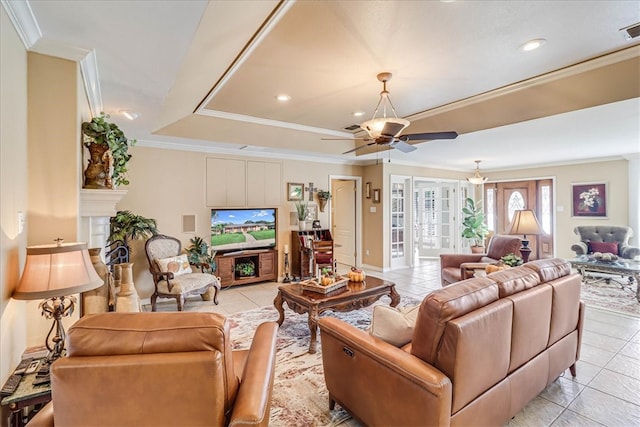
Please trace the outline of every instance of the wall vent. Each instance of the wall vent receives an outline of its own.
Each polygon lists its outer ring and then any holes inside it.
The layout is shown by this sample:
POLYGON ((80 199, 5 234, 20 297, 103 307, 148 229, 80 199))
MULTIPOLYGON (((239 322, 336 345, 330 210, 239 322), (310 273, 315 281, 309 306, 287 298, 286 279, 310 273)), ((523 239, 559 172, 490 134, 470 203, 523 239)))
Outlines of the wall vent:
POLYGON ((182 215, 182 232, 185 233, 196 233, 196 215, 182 215))
POLYGON ((640 35, 640 23, 637 23, 621 29, 619 30, 625 32, 625 36, 628 40, 639 37, 640 35))
POLYGON ((356 124, 354 124, 344 128, 346 130, 350 131, 361 130, 360 125, 356 124))

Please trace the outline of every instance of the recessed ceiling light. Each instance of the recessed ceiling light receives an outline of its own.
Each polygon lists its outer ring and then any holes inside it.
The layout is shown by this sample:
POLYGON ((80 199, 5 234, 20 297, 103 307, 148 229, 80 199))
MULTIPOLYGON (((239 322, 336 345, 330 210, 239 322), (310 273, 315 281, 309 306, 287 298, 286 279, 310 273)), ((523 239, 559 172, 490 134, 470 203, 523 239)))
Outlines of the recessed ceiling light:
POLYGON ((546 43, 546 39, 540 38, 539 39, 535 39, 528 41, 520 46, 521 50, 526 52, 534 50, 542 46, 546 43))
POLYGON ((137 119, 139 117, 139 113, 129 110, 120 110, 120 112, 123 116, 132 121, 137 119))
POLYGON ((291 96, 284 94, 279 94, 281 95, 277 95, 276 98, 278 101, 285 102, 291 100, 291 96))
POLYGON ((363 111, 356 111, 352 113, 354 117, 360 117, 364 116, 365 112, 363 111))

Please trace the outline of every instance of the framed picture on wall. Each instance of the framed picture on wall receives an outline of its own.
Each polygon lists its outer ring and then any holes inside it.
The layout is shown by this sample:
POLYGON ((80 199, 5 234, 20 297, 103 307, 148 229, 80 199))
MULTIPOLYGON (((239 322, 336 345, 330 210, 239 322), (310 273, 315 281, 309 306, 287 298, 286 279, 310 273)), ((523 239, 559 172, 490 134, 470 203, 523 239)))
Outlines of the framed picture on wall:
POLYGON ((303 200, 304 196, 304 184, 300 183, 288 183, 287 190, 287 201, 299 201, 303 200))
POLYGON ((572 217, 601 218, 607 218, 607 183, 595 182, 593 183, 578 183, 572 184, 572 217))
POLYGON ((371 182, 366 182, 365 187, 365 196, 367 199, 371 198, 371 194, 372 186, 371 182))

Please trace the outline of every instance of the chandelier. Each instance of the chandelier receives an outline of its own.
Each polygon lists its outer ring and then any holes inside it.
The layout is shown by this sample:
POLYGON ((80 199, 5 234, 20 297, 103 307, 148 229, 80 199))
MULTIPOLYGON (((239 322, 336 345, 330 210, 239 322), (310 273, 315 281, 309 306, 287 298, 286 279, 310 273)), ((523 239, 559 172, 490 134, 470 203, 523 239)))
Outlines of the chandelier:
POLYGON ((486 177, 482 177, 480 174, 479 165, 481 161, 479 160, 475 160, 476 166, 476 168, 473 176, 472 177, 468 177, 467 180, 471 183, 475 185, 479 185, 484 183, 486 182, 488 178, 486 177))
POLYGON ((400 135, 403 130, 411 123, 407 120, 402 118, 398 118, 394 107, 389 97, 389 92, 387 91, 386 84, 391 78, 392 74, 388 72, 384 72, 377 75, 378 80, 383 83, 383 89, 380 93, 380 98, 371 119, 364 122, 359 126, 368 133, 369 137, 375 140, 381 136, 381 133, 387 123, 393 123, 400 126, 393 127, 397 130, 393 136, 394 137, 400 135), (387 107, 393 113, 393 117, 387 117, 387 107), (382 106, 381 117, 376 117, 382 106))

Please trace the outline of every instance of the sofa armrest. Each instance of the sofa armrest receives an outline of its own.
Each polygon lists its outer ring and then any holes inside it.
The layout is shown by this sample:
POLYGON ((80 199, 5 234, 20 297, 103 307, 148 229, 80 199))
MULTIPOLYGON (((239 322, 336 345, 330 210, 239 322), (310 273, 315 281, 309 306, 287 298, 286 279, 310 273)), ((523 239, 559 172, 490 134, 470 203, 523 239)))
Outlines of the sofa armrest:
POLYGON ((571 250, 575 251, 576 255, 584 255, 588 253, 588 247, 586 243, 582 242, 577 242, 579 243, 576 243, 571 246, 571 250))
POLYGON ((322 317, 319 321, 325 379, 330 398, 330 406, 334 400, 367 425, 435 425, 446 426, 450 424, 452 387, 450 380, 440 371, 422 360, 403 350, 395 347, 353 326, 332 317, 322 317))
POLYGON ((466 263, 476 263, 481 262, 482 258, 486 256, 486 254, 441 254, 440 257, 441 264, 441 268, 452 267, 460 267, 461 264, 466 263))
POLYGON ((230 420, 229 426, 268 426, 271 403, 271 398, 275 373, 275 366, 276 342, 278 326, 276 322, 266 322, 259 325, 254 336, 244 368, 238 392, 230 420))
POLYGON ((627 245, 623 245, 620 249, 620 254, 623 258, 630 259, 634 259, 635 257, 640 255, 640 248, 627 245))
POLYGON ((28 421, 27 427, 54 427, 54 417, 53 404, 54 403, 50 402, 39 410, 29 422, 28 421))

